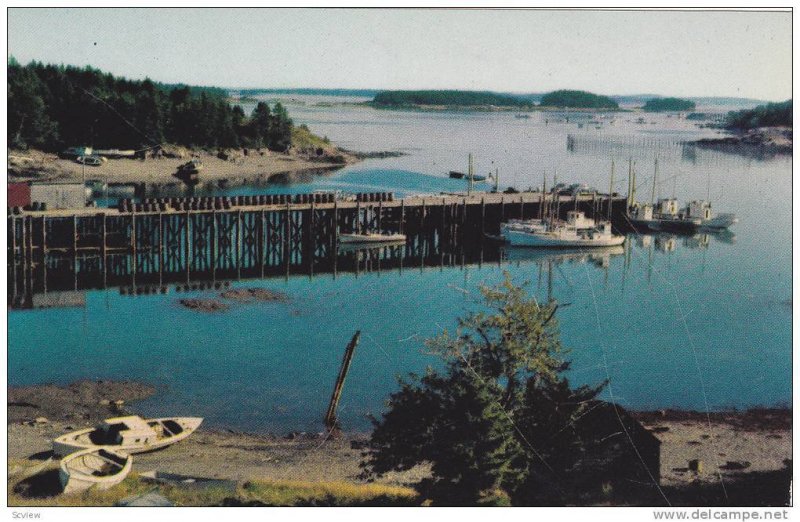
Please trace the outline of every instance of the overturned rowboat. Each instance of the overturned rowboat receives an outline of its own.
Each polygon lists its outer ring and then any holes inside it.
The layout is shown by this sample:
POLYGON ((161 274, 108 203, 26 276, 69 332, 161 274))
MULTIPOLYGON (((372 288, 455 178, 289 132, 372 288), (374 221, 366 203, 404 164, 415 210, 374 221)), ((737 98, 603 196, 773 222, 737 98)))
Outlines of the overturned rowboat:
POLYGON ((132 469, 132 456, 103 448, 89 448, 68 455, 61 460, 59 478, 64 493, 68 494, 80 492, 91 488, 102 490, 108 489, 122 482, 132 469))
POLYGON ((138 416, 126 416, 107 419, 97 427, 75 431, 56 438, 53 442, 53 450, 56 455, 68 455, 76 451, 93 448, 103 448, 128 454, 141 453, 160 449, 185 439, 199 427, 204 419, 195 417, 180 417, 145 419, 138 416))

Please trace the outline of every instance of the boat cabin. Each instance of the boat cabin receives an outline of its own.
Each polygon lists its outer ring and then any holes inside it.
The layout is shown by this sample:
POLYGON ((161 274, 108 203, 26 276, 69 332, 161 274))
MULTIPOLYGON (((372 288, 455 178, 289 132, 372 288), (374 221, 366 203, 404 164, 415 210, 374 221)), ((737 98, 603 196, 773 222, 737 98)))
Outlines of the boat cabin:
POLYGON ((144 444, 154 442, 157 438, 157 433, 145 420, 137 416, 127 416, 107 419, 98 427, 98 438, 103 440, 99 444, 114 444, 125 445, 144 444))
POLYGON ((630 214, 633 219, 641 220, 645 221, 649 221, 653 219, 653 209, 652 205, 646 204, 640 204, 636 203, 632 208, 630 214))
POLYGON ((669 198, 665 198, 663 199, 659 199, 656 206, 656 213, 662 215, 677 216, 679 212, 679 205, 677 199, 669 198))
POLYGON ((693 201, 688 204, 687 209, 687 217, 692 218, 699 218, 703 220, 707 220, 711 219, 712 215, 711 204, 706 201, 701 200, 699 201, 693 201))
POLYGON ((573 226, 577 229, 587 229, 595 227, 595 221, 592 219, 586 218, 584 212, 580 211, 573 211, 575 210, 567 212, 567 218, 566 220, 568 225, 573 226))

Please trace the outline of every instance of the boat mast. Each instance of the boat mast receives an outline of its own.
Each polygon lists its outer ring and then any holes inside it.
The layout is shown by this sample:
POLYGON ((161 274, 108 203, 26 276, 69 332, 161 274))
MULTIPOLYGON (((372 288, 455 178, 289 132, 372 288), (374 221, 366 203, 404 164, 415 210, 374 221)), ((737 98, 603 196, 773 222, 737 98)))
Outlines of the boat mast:
POLYGON ((543 172, 543 181, 541 197, 539 213, 539 219, 543 221, 545 217, 544 206, 545 208, 546 176, 546 172, 543 172))
POLYGON ((615 169, 615 162, 612 156, 611 167, 611 174, 609 194, 608 219, 611 219, 612 210, 613 194, 614 181, 615 169))
POLYGON ((651 197, 651 205, 652 207, 655 203, 656 181, 658 173, 658 161, 657 156, 656 156, 654 164, 654 170, 653 183, 651 197))
POLYGON ((499 192, 499 168, 496 168, 495 175, 495 188, 494 192, 496 193, 499 192))
POLYGON ((468 195, 472 195, 471 194, 473 187, 473 158, 471 153, 469 153, 468 158, 468 174, 469 178, 468 181, 468 195))

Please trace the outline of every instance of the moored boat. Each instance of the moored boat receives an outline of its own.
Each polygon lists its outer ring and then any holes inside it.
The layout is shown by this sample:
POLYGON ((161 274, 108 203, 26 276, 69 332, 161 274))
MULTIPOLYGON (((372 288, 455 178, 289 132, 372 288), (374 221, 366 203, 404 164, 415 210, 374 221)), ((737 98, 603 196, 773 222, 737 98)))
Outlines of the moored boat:
POLYGON ((739 222, 735 214, 731 213, 721 213, 714 216, 710 202, 703 200, 698 201, 691 201, 686 207, 684 212, 687 217, 701 219, 700 227, 704 228, 718 230, 725 229, 739 222))
POLYGON ((68 455, 73 452, 91 448, 102 448, 132 454, 157 450, 185 439, 199 427, 204 419, 195 417, 182 417, 143 419, 137 415, 105 419, 98 427, 80 430, 63 435, 53 440, 53 450, 56 455, 68 455))
POLYGON ((679 211, 677 200, 673 198, 659 199, 656 205, 634 203, 628 212, 628 218, 631 224, 637 228, 655 231, 663 231, 683 233, 695 233, 700 227, 703 221, 699 218, 691 217, 684 212, 679 211))
POLYGON ((464 179, 466 175, 465 173, 458 171, 449 171, 449 177, 453 179, 464 179))
POLYGON ((339 242, 343 244, 353 244, 376 243, 391 243, 404 242, 406 239, 406 235, 400 234, 364 233, 366 234, 339 234, 339 242))
POLYGON ((59 472, 60 483, 65 494, 75 493, 92 488, 100 490, 108 489, 121 482, 130 473, 132 466, 132 456, 104 448, 89 448, 69 454, 62 459, 59 472))
POLYGON ((624 236, 616 235, 612 233, 610 221, 597 222, 585 216, 582 211, 569 211, 566 221, 558 220, 520 220, 510 221, 501 225, 501 234, 504 239, 513 246, 540 247, 607 247, 620 245, 626 240, 624 236))

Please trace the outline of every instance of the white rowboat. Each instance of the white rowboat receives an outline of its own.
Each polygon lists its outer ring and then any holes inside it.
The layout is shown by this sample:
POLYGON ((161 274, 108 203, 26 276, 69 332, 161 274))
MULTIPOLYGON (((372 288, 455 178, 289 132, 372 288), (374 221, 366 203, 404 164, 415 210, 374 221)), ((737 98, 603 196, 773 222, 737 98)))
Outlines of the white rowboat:
POLYGON ((70 454, 61 460, 59 476, 63 492, 67 494, 79 492, 92 488, 100 490, 108 489, 123 481, 132 469, 132 457, 128 455, 102 448, 90 448, 70 454))

